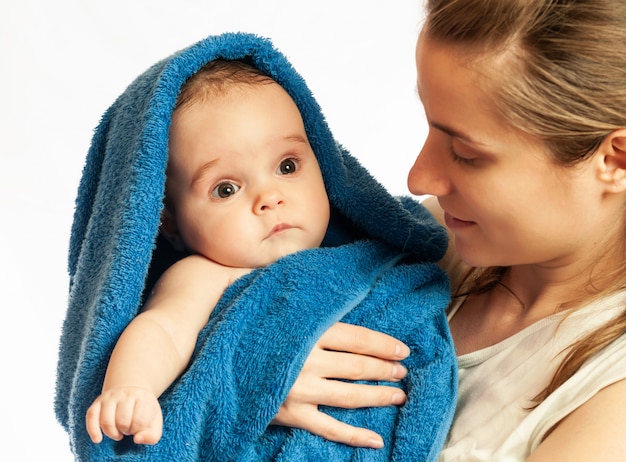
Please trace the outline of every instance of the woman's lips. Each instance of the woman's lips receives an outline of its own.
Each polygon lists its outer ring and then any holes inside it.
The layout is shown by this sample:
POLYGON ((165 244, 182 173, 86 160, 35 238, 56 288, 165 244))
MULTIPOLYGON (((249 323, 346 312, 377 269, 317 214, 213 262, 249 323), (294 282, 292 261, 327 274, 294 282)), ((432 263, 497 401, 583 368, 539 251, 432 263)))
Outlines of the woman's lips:
POLYGON ((446 226, 450 229, 457 229, 466 227, 474 225, 475 223, 471 221, 467 221, 454 217, 445 211, 444 216, 446 226))

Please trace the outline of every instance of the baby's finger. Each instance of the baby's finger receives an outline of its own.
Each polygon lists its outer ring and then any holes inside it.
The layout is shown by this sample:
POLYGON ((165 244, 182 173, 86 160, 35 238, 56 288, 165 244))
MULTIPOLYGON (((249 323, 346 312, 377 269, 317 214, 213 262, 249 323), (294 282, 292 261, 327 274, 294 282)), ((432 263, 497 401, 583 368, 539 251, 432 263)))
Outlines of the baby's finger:
POLYGON ((100 418, 100 426, 104 434, 115 441, 120 441, 125 435, 118 429, 116 417, 117 403, 104 402, 101 403, 100 418))
POLYGON ((162 435, 162 422, 153 424, 138 432, 134 436, 134 442, 137 444, 155 445, 161 439, 162 435))
POLYGON ((97 444, 101 442, 103 438, 102 432, 100 426, 100 412, 101 408, 100 403, 97 401, 91 405, 87 411, 86 416, 86 429, 92 441, 97 444))
POLYGON ((144 401, 137 403, 135 409, 132 428, 131 430, 134 435, 134 442, 138 444, 147 444, 152 445, 157 443, 160 439, 162 435, 163 418, 161 410, 157 400, 152 401, 144 401))
POLYGON ((135 406, 136 402, 132 399, 117 402, 117 407, 115 411, 115 425, 118 431, 123 435, 133 435, 137 431, 134 427, 135 417, 135 406))

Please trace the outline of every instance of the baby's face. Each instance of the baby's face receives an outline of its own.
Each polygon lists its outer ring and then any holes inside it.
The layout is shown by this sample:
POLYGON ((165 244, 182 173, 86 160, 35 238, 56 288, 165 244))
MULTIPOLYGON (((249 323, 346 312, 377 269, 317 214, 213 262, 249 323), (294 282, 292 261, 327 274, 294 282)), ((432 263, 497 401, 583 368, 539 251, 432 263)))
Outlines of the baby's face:
POLYGON ((257 267, 264 266, 289 253, 319 246, 327 230, 330 206, 317 160, 309 144, 299 110, 289 95, 277 84, 265 84, 231 92, 205 101, 197 102, 174 114, 170 135, 170 161, 168 173, 168 194, 174 206, 174 217, 179 233, 189 249, 223 265, 238 267, 257 267))

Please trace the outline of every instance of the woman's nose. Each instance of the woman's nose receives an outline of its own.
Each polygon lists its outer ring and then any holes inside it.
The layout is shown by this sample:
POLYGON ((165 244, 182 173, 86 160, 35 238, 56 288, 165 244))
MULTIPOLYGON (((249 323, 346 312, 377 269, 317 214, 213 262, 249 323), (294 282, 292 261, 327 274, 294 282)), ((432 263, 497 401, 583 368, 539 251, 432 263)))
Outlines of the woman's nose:
POLYGON ((420 196, 423 195, 444 196, 450 193, 452 189, 452 185, 443 164, 446 158, 445 154, 435 149, 428 137, 409 172, 407 180, 408 189, 412 194, 420 196))

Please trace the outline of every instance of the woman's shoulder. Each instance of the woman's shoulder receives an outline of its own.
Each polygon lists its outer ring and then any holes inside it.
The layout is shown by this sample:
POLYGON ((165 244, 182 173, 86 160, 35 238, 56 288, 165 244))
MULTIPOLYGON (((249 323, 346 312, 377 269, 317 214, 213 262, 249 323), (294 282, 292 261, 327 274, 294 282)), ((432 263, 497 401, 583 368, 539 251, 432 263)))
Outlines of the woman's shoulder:
MULTIPOLYGON (((554 428, 551 432, 537 432, 539 437, 534 441, 537 448, 537 456, 545 457, 536 460, 554 460, 553 455, 558 453, 563 456, 563 448, 573 449, 586 460, 585 451, 593 453, 614 454, 623 453, 624 443, 619 438, 626 419, 622 410, 626 400, 626 333, 602 350, 589 361, 575 374, 540 405, 544 424, 541 428, 554 428), (582 437, 576 440, 577 447, 572 448, 571 432, 581 432, 582 437), (553 427, 555 422, 560 422, 557 426, 553 427)), ((606 456, 612 460, 617 460, 610 456, 606 456)))

